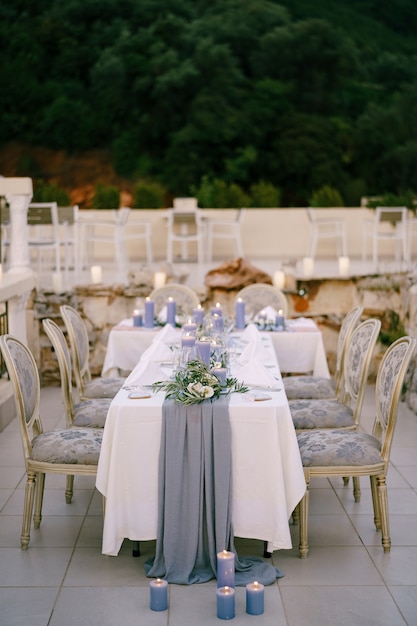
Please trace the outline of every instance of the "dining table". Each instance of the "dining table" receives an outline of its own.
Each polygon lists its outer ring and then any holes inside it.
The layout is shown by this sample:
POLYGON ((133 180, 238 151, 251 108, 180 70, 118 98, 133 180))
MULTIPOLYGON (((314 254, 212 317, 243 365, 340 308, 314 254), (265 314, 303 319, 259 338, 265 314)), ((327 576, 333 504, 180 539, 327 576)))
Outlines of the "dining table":
MULTIPOLYGON (((274 348, 281 373, 286 374, 310 374, 321 377, 330 378, 330 376, 322 334, 316 323, 310 318, 299 317, 287 320, 284 331, 268 330, 262 330, 261 333, 270 337, 274 348)), ((151 329, 133 325, 133 317, 122 320, 110 330, 101 375, 105 377, 114 376, 131 372, 163 327, 158 325, 151 329)), ((180 328, 177 335, 180 336, 180 328)))
MULTIPOLYGON (((260 358, 260 362, 254 361, 255 352, 246 362, 237 360, 231 375, 248 386, 245 393, 231 393, 228 397, 228 417, 231 433, 231 514, 234 536, 264 541, 268 551, 292 548, 289 519, 305 492, 306 485, 295 432, 271 335, 267 334, 252 348, 260 358)), ((105 499, 105 510, 102 543, 102 554, 117 556, 125 538, 137 542, 157 539, 158 531, 158 478, 165 391, 143 384, 140 375, 145 376, 154 370, 164 380, 172 376, 172 365, 166 362, 139 363, 111 403, 105 424, 95 486, 105 499)), ((251 345, 242 341, 240 345, 241 354, 248 351, 251 345)))

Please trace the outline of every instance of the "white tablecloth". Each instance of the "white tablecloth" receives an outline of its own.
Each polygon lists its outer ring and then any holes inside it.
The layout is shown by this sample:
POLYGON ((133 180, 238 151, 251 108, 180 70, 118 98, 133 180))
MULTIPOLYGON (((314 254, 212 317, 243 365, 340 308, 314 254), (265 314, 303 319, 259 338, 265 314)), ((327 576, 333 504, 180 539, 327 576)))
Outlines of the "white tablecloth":
MULTIPOLYGON (((251 401, 248 394, 231 394, 229 411, 232 433, 232 517, 235 536, 267 541, 269 551, 292 548, 288 520, 293 510, 304 494, 305 482, 298 446, 286 396, 279 382, 280 391, 266 392, 272 399, 260 402, 251 401)), ((128 390, 121 389, 111 404, 105 426, 96 482, 97 488, 106 499, 102 552, 108 555, 117 555, 124 539, 139 540, 155 540, 157 530, 158 458, 159 454, 164 393, 155 394, 149 399, 134 400, 128 398, 128 390)), ((275 365, 267 370, 279 377, 279 368, 275 365)), ((270 342, 271 363, 277 362, 270 342)))
MULTIPOLYGON (((281 332, 267 331, 262 334, 271 336, 281 372, 286 373, 311 373, 315 376, 330 377, 321 331, 311 319, 300 319, 288 322, 290 331, 281 332)), ((110 331, 105 358, 102 370, 102 376, 117 375, 119 370, 129 372, 133 370, 145 350, 149 347, 161 327, 154 329, 137 328, 121 324, 110 331)))

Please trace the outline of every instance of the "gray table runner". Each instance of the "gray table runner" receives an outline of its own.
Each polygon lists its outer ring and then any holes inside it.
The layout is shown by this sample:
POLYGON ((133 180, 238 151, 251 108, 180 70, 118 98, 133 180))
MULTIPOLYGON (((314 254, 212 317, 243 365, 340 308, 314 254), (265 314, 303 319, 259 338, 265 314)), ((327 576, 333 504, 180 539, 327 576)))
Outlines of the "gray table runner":
POLYGON ((159 465, 158 498, 158 526, 155 558, 145 564, 147 576, 164 578, 169 582, 179 584, 202 583, 216 577, 217 553, 225 549, 235 552, 235 581, 238 586, 257 580, 267 585, 283 575, 277 568, 259 558, 239 559, 234 546, 231 517, 231 432, 228 413, 228 397, 222 397, 215 401, 207 400, 201 403, 188 406, 167 399, 164 403, 159 465))

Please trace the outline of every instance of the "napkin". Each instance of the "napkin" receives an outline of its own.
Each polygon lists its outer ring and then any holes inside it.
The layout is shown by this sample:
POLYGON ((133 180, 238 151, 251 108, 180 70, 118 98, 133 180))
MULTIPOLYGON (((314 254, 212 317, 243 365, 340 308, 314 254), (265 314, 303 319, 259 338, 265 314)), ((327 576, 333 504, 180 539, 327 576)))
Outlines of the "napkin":
POLYGON ((317 332, 318 330, 317 326, 313 320, 309 318, 300 317, 300 318, 289 320, 289 326, 290 330, 297 332, 317 332))
POLYGON ((126 380, 124 385, 151 385, 156 382, 169 379, 169 376, 156 363, 145 360, 142 358, 126 380))
POLYGON ((256 339, 261 339, 261 336, 259 331, 257 327, 252 323, 248 324, 244 331, 242 333, 240 337, 241 341, 247 342, 256 339))
POLYGON ((170 324, 166 324, 156 336, 153 340, 153 343, 159 342, 163 341, 164 343, 169 344, 174 341, 179 340, 179 334, 177 330, 172 326, 170 324))
POLYGON ((165 323, 167 319, 167 309, 166 305, 164 306, 163 306, 159 312, 157 317, 161 322, 165 323))
POLYGON ((262 362, 271 360, 271 354, 269 350, 264 346, 260 338, 255 340, 250 341, 241 354, 238 359, 238 363, 243 365, 249 362, 253 359, 262 362))
POLYGON ((244 365, 237 370, 234 375, 239 381, 244 383, 247 385, 255 386, 267 389, 277 389, 278 382, 262 364, 255 360, 252 361, 244 365))
POLYGON ((275 319, 278 313, 277 312, 273 307, 269 306, 267 306, 257 313, 254 319, 257 321, 265 320, 265 319, 269 322, 271 322, 275 323, 275 319))
POLYGON ((173 360, 173 352, 167 344, 163 341, 155 341, 144 351, 142 355, 141 360, 154 362, 171 361, 173 360))

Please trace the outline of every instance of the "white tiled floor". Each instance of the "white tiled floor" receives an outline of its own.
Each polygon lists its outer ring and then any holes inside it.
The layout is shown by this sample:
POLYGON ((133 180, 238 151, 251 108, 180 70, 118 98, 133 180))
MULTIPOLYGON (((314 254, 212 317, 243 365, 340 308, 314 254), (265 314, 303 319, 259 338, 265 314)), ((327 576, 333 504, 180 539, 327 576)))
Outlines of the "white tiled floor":
MULTIPOLYGON (((109 557, 101 555, 102 505, 100 495, 94 490, 94 478, 76 479, 73 504, 64 503, 64 477, 47 477, 42 524, 38 530, 33 529, 29 549, 21 551, 20 540, 25 475, 17 423, 15 419, 0 435, 0 623, 5 626, 23 625, 40 626, 114 626, 119 623, 125 626, 197 626, 222 623, 216 617, 215 581, 200 585, 184 586, 170 585, 168 611, 159 613, 149 610, 149 579, 145 578, 143 562, 154 554, 154 542, 143 542, 141 558, 131 557, 131 543, 126 540, 118 557, 109 557)), ((294 549, 287 551, 276 551, 272 561, 285 572, 285 577, 266 588, 264 615, 256 617, 245 613, 245 589, 236 589, 236 624, 307 626, 417 625, 417 417, 401 403, 388 480, 392 542, 391 554, 383 554, 379 534, 374 530, 370 491, 367 481, 362 480, 361 503, 354 503, 351 489, 338 480, 319 480, 312 485, 310 524, 310 554, 304 561, 298 558, 298 527, 292 526, 294 549)), ((59 388, 43 388, 42 393, 42 413, 46 428, 62 424, 59 388)), ((237 540, 238 554, 262 554, 262 542, 237 540)), ((363 424, 368 431, 372 420, 373 389, 368 387, 363 424)))

